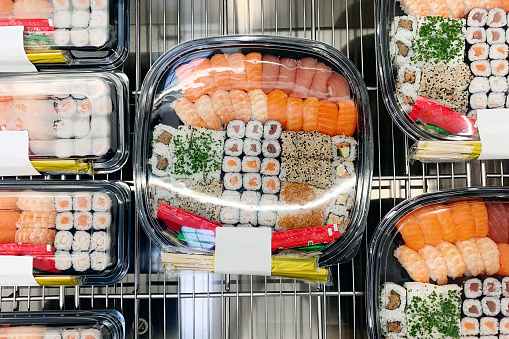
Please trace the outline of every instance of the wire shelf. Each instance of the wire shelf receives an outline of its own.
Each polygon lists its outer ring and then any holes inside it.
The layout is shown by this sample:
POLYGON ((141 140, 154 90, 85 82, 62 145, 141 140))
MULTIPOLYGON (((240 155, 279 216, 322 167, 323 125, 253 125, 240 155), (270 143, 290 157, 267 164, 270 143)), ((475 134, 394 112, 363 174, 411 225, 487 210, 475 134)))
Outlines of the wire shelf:
MULTIPOLYGON (((456 187, 491 185, 503 185, 509 178, 506 161, 475 162, 464 164, 410 164, 406 153, 411 143, 394 125, 383 104, 376 75, 374 31, 374 0, 274 0, 270 1, 260 0, 131 0, 131 54, 123 70, 130 78, 132 128, 141 84, 150 65, 164 52, 180 42, 199 37, 234 34, 264 34, 293 36, 320 40, 341 51, 353 61, 364 77, 369 90, 375 137, 375 163, 371 204, 365 236, 358 255, 350 262, 332 268, 332 284, 321 290, 307 284, 291 279, 186 272, 177 277, 160 273, 158 248, 152 245, 138 225, 134 210, 132 217, 133 222, 131 264, 129 272, 122 282, 108 287, 82 287, 0 288, 0 311, 115 308, 126 317, 127 338, 263 338, 367 338, 364 291, 367 242, 382 216, 401 200, 423 193, 456 187)), ((94 179, 120 179, 132 184, 132 165, 130 161, 121 171, 94 179)), ((62 180, 80 178, 72 176, 46 176, 46 179, 62 180)))

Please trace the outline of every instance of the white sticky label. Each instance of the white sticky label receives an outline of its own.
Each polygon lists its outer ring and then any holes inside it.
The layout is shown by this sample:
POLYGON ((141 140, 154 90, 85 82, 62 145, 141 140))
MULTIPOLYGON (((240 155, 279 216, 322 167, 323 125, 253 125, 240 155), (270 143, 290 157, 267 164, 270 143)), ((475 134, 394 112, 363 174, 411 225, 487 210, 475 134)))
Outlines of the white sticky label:
POLYGON ((33 258, 30 256, 0 256, 0 286, 39 286, 33 276, 33 258))
POLYGON ((271 276, 271 244, 272 236, 271 229, 262 227, 258 228, 242 228, 218 227, 216 230, 216 240, 214 260, 214 272, 226 274, 239 274, 271 276))
POLYGON ((29 147, 28 131, 0 131, 0 176, 28 176, 41 175, 32 165, 28 157, 29 147))
POLYGON ((5 27, 0 27, 0 72, 37 72, 37 70, 33 64, 29 60, 25 52, 23 42, 23 34, 24 26, 7 26, 5 27))
POLYGON ((486 109, 477 111, 477 125, 482 145, 482 149, 478 160, 501 159, 509 159, 509 109, 486 109))

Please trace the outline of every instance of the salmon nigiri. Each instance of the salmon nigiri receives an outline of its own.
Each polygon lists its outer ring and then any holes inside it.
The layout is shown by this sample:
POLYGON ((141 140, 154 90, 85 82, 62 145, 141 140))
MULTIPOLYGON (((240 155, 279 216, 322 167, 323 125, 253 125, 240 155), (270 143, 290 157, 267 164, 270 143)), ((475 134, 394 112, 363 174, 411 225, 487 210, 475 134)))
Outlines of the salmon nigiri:
POLYGON ((0 15, 7 15, 11 14, 14 8, 14 2, 13 4, 12 0, 0 0, 0 15))
POLYGON ((424 206, 413 212, 425 239, 426 243, 432 245, 438 245, 442 240, 441 227, 435 214, 433 207, 429 206, 424 206))
POLYGON ((228 60, 232 71, 231 75, 232 89, 246 90, 247 82, 247 75, 245 67, 245 56, 240 53, 235 53, 228 56, 228 60))
POLYGON ((480 238, 487 237, 489 232, 488 217, 488 213, 484 201, 470 201, 469 203, 475 221, 476 229, 475 236, 480 238))
POLYGON ((232 89, 232 84, 231 80, 232 72, 227 56, 224 54, 216 54, 210 58, 210 64, 213 70, 213 73, 216 84, 218 90, 228 91, 232 89))
POLYGON ((345 101, 338 101, 337 104, 339 109, 338 114, 336 131, 335 134, 338 135, 343 135, 352 136, 355 132, 357 124, 357 110, 355 104, 352 100, 347 100, 345 101))
POLYGON ((15 239, 15 235, 17 231, 15 224, 14 227, 0 227, 0 244, 3 243, 14 243, 15 239))
POLYGON ((295 80, 295 85, 292 92, 288 95, 291 97, 304 98, 308 97, 309 92, 314 75, 316 71, 317 61, 316 59, 309 57, 299 60, 295 80))
POLYGON ((318 99, 314 97, 311 97, 304 100, 303 105, 303 131, 313 131, 317 129, 319 111, 319 107, 320 103, 318 99))
POLYGON ((443 240, 453 243, 456 239, 456 227, 453 219, 452 214, 449 208, 442 204, 433 205, 434 212, 441 227, 442 235, 443 240))
POLYGON ((280 65, 278 56, 266 55, 262 55, 262 81, 261 88, 267 95, 271 92, 276 88, 278 80, 279 75, 279 71, 280 65))
POLYGON ((303 124, 303 99, 299 98, 289 97, 287 100, 287 130, 292 131, 301 131, 303 124))
POLYGON ((470 239, 475 236, 476 229, 475 222, 470 206, 468 202, 457 202, 447 205, 451 210, 452 215, 456 226, 456 232, 457 236, 456 241, 465 241, 470 239))
POLYGON ((261 53, 257 52, 253 52, 246 55, 245 60, 245 67, 247 78, 247 82, 246 89, 247 91, 257 89, 261 89, 262 73, 261 53))
POLYGON ((322 133, 327 134, 330 136, 334 136, 336 130, 338 115, 338 106, 333 102, 326 100, 321 100, 319 106, 317 130, 322 133))
POLYGON ((497 273, 499 275, 505 276, 509 276, 509 244, 501 243, 497 243, 498 248, 500 256, 500 268, 497 273))
POLYGON ((5 210, 10 211, 14 211, 18 210, 18 208, 17 204, 18 198, 16 197, 0 197, 0 211, 5 210))
POLYGON ((399 247, 394 251, 394 255, 405 269, 414 281, 424 283, 428 283, 430 278, 429 271, 423 258, 418 253, 407 246, 405 245, 399 247))
POLYGON ((267 95, 267 104, 268 120, 275 120, 280 122, 284 130, 286 128, 287 120, 287 94, 280 90, 276 89, 267 95))
POLYGON ((20 216, 20 212, 8 211, 0 211, 0 226, 2 229, 7 228, 16 228, 16 224, 20 216))
POLYGON ((297 64, 297 60, 286 58, 282 58, 284 59, 280 59, 280 65, 279 69, 278 82, 276 88, 281 90, 289 95, 292 91, 294 87, 296 78, 297 64))
POLYGON ((317 97, 320 100, 327 99, 328 95, 328 91, 327 82, 332 73, 332 69, 321 62, 318 62, 316 66, 316 71, 313 78, 309 94, 311 96, 317 97))
POLYGON ((407 246, 416 251, 422 248, 425 244, 425 240, 422 232, 417 221, 411 212, 401 219, 396 225, 399 232, 402 236, 404 241, 407 246))

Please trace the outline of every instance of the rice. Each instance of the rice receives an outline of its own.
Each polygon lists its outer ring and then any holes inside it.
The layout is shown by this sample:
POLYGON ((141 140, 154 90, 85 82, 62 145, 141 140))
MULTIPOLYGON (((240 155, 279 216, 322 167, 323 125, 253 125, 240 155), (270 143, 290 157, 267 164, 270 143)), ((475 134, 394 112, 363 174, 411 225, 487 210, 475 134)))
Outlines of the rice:
POLYGON ((87 251, 90 249, 90 235, 88 232, 82 231, 77 231, 74 235, 74 241, 73 239, 72 249, 74 252, 87 251))
POLYGON ((262 138, 263 134, 263 124, 259 121, 256 120, 252 120, 247 123, 246 128, 246 137, 249 138, 259 140, 262 138))
POLYGON ((226 131, 227 137, 239 139, 244 137, 245 135, 246 126, 244 122, 240 120, 233 120, 228 123, 227 129, 226 131))
POLYGON ((465 299, 463 303, 463 313, 468 317, 479 318, 482 314, 482 306, 480 300, 474 299, 465 299))
POLYGON ((247 138, 245 140, 244 138, 243 148, 243 152, 248 156, 258 156, 261 152, 261 144, 259 140, 247 138))
POLYGON ((67 231, 73 228, 74 224, 74 217, 72 212, 63 212, 57 214, 55 219, 56 229, 58 230, 67 231))
POLYGON ((231 172, 229 173, 225 173, 223 180, 224 185, 225 189, 230 190, 239 190, 242 186, 242 175, 239 173, 235 173, 231 172))
POLYGON ((241 139, 228 139, 225 141, 224 148, 224 154, 231 156, 237 157, 241 155, 243 151, 244 141, 241 139))
POLYGON ((110 228, 111 224, 111 214, 108 212, 97 212, 93 213, 93 218, 92 225, 95 230, 102 230, 110 228))
POLYGON ((468 298, 477 298, 481 297, 483 289, 483 285, 481 280, 477 278, 471 278, 466 281, 464 285, 464 293, 467 299, 468 298))
POLYGON ((72 259, 71 255, 68 251, 64 251, 58 250, 54 253, 55 264, 55 268, 58 270, 62 270, 61 271, 70 269, 72 265, 72 259))
POLYGON ((68 251, 72 249, 71 248, 73 243, 73 236, 71 232, 67 231, 60 231, 56 233, 56 234, 54 242, 54 247, 58 250, 64 251, 68 251))
POLYGON ((101 231, 97 231, 92 233, 91 244, 91 248, 92 250, 101 251, 105 251, 110 249, 111 243, 111 239, 108 233, 101 231))
POLYGON ((500 300, 496 297, 483 297, 481 301, 484 315, 489 316, 497 316, 500 312, 500 300))
POLYGON ((483 295, 491 297, 500 297, 500 296, 502 292, 502 287, 501 283, 498 279, 491 277, 487 277, 483 282, 483 295))

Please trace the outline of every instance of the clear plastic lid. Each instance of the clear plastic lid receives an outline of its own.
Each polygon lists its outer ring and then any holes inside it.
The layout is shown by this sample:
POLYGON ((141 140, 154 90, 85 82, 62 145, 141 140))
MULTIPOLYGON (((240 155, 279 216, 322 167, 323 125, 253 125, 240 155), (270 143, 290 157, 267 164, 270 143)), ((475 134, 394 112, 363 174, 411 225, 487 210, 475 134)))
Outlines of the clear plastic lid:
POLYGON ((296 233, 278 233, 283 239, 301 238, 292 245, 279 243, 275 246, 276 233, 273 233, 273 250, 325 243, 330 244, 322 250, 321 262, 328 264, 349 260, 357 252, 365 225, 369 200, 373 157, 371 120, 366 87, 359 73, 345 55, 322 43, 302 39, 260 36, 236 36, 200 39, 178 45, 157 60, 144 81, 136 124, 135 181, 143 226, 153 241, 166 250, 194 253, 214 251, 214 236, 193 226, 172 228, 170 219, 181 209, 227 227, 270 227, 276 230, 296 233), (317 236, 321 225, 337 225, 328 238, 317 236))
POLYGON ((80 338, 95 339, 121 339, 125 337, 125 320, 121 313, 114 310, 100 310, 96 311, 41 311, 19 312, 2 312, 0 315, 0 337, 7 339, 21 338, 62 339, 80 338))
POLYGON ((44 67, 53 67, 63 62, 78 66, 95 66, 113 68, 120 66, 128 56, 129 30, 129 1, 116 0, 17 0, 15 1, 3 1, 0 10, 0 26, 24 26, 24 45, 31 61, 44 67), (45 55, 47 59, 43 59, 45 55))
MULTIPOLYGON (((484 11, 488 15, 485 9, 476 8, 470 12, 470 5, 476 6, 480 4, 444 4, 438 9, 446 11, 445 19, 441 16, 432 16, 431 5, 410 6, 405 2, 383 0, 376 3, 376 16, 377 24, 376 35, 377 57, 381 87, 385 104, 396 125, 412 139, 467 140, 479 138, 476 121, 478 109, 506 107, 507 84, 505 79, 508 69, 507 62, 497 60, 507 58, 496 54, 497 41, 491 40, 505 29, 496 23, 485 25, 486 21, 480 26, 463 16, 464 12, 474 16, 476 11, 484 11), (489 53, 491 44, 496 55, 489 53), (483 72, 475 70, 478 63, 483 72)), ((500 8, 496 8, 491 11, 502 11, 505 20, 506 13, 500 8)), ((503 36, 500 41, 505 44, 503 36)))
POLYGON ((484 187, 447 190, 423 195, 404 201, 392 209, 382 220, 374 232, 369 249, 367 273, 366 300, 370 338, 409 336, 413 338, 438 337, 446 334, 454 338, 469 334, 479 334, 479 321, 503 320, 508 315, 509 279, 509 266, 504 258, 509 254, 509 235, 508 230, 509 210, 508 189, 501 187, 484 187), (498 310, 489 310, 498 303, 498 310), (468 331, 473 325, 473 332, 468 331))
POLYGON ((28 131, 30 159, 85 160, 93 163, 94 170, 100 173, 107 173, 119 170, 127 160, 129 149, 128 123, 129 119, 128 90, 127 77, 122 72, 110 72, 78 73, 66 72, 64 73, 51 73, 10 75, 0 76, 0 128, 9 131, 28 131))
POLYGON ((128 266, 128 247, 130 192, 126 184, 118 182, 85 181, 45 182, 14 182, 4 181, 0 186, 0 210, 2 233, 0 240, 0 255, 33 256, 34 276, 81 276, 84 284, 110 284, 119 281, 126 273, 128 266))

